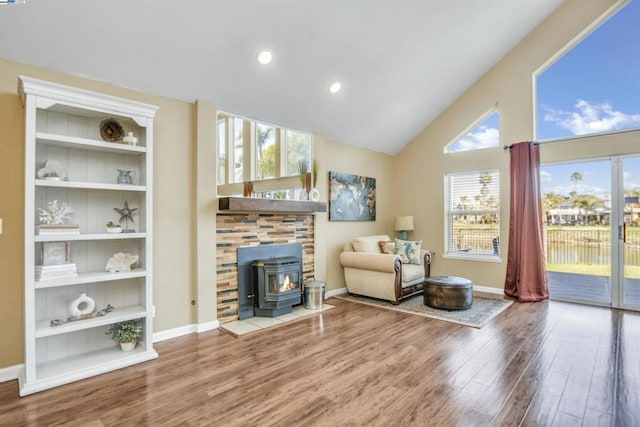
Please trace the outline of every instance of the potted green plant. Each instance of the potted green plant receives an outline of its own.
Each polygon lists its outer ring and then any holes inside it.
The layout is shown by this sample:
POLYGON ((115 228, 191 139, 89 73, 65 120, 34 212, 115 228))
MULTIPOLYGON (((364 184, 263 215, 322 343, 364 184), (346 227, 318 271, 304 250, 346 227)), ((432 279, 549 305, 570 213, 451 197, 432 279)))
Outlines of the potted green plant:
POLYGON ((110 221, 106 223, 106 229, 107 233, 113 233, 115 234, 120 233, 122 232, 122 228, 119 224, 112 222, 114 221, 110 221))
POLYGON ((119 343, 123 351, 130 351, 134 349, 139 338, 141 337, 143 329, 143 324, 142 319, 135 319, 133 320, 125 321, 113 324, 109 328, 106 333, 110 338, 119 343))

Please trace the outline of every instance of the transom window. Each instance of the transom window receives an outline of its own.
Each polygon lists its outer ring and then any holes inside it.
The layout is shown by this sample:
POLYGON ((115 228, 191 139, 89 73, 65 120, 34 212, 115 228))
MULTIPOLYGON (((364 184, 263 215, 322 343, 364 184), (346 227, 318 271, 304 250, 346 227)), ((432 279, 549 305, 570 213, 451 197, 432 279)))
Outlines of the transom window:
MULTIPOLYGON (((218 169, 218 186, 232 185, 248 181, 256 182, 298 176, 300 160, 305 160, 307 165, 312 163, 312 134, 298 131, 223 113, 218 115, 217 131, 218 135, 217 165, 218 169)), ((273 185, 260 185, 263 190, 280 190, 286 187, 277 183, 273 185)), ((225 189, 224 194, 234 194, 241 193, 241 187, 234 186, 225 189)))
POLYGON ((495 147, 499 147, 499 111, 493 108, 491 111, 483 115, 466 130, 463 133, 463 134, 444 148, 444 153, 450 153, 495 147))
POLYGON ((446 175, 446 251, 448 255, 463 256, 499 256, 499 210, 500 206, 499 193, 499 173, 496 169, 483 171, 458 173, 450 173, 446 175))

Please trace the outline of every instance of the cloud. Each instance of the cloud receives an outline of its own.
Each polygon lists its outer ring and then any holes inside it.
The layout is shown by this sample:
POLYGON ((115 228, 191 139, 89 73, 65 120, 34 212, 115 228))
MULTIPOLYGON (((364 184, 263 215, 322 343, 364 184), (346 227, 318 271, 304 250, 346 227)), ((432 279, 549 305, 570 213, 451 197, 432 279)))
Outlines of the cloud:
POLYGON ((567 111, 554 109, 545 105, 542 106, 546 112, 544 119, 547 122, 551 122, 560 127, 569 130, 575 135, 579 135, 609 131, 619 129, 631 128, 640 126, 640 114, 628 114, 614 110, 612 104, 607 102, 601 103, 591 103, 582 99, 578 99, 575 105, 575 111, 567 111))
POLYGON ((552 181, 552 175, 550 172, 546 171, 542 170, 544 171, 540 171, 540 178, 541 182, 548 182, 552 181))
POLYGON ((485 126, 480 126, 473 132, 468 133, 450 146, 447 151, 448 153, 473 150, 484 148, 495 147, 499 145, 499 129, 485 126))
POLYGON ((574 190, 579 195, 594 195, 601 199, 608 200, 610 197, 610 190, 605 188, 593 185, 583 184, 581 183, 576 186, 572 183, 567 185, 563 185, 545 186, 541 188, 541 194, 553 193, 565 196, 569 196, 574 190))

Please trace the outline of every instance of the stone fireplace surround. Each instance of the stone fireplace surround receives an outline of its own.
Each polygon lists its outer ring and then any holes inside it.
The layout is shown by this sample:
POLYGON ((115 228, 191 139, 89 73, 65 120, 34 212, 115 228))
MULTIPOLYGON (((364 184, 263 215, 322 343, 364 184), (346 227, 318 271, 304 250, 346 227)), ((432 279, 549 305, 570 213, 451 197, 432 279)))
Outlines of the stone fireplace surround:
POLYGON ((238 282, 237 249, 244 246, 272 245, 276 244, 297 243, 302 244, 302 265, 304 281, 313 279, 315 275, 315 247, 314 243, 315 225, 315 216, 311 214, 269 213, 219 213, 216 218, 216 226, 217 244, 216 250, 217 318, 220 323, 226 323, 238 319, 238 282))

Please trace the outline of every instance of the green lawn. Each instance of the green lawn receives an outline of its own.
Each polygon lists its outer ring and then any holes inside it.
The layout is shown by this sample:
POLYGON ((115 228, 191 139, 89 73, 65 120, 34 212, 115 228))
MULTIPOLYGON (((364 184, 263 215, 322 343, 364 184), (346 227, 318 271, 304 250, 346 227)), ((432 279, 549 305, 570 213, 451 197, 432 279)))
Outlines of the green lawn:
MULTIPOLYGON (((611 273, 611 268, 609 265, 595 264, 546 264, 547 271, 556 272, 605 276, 609 276, 611 273)), ((625 266, 625 277, 629 278, 640 279, 640 266, 625 266)))

